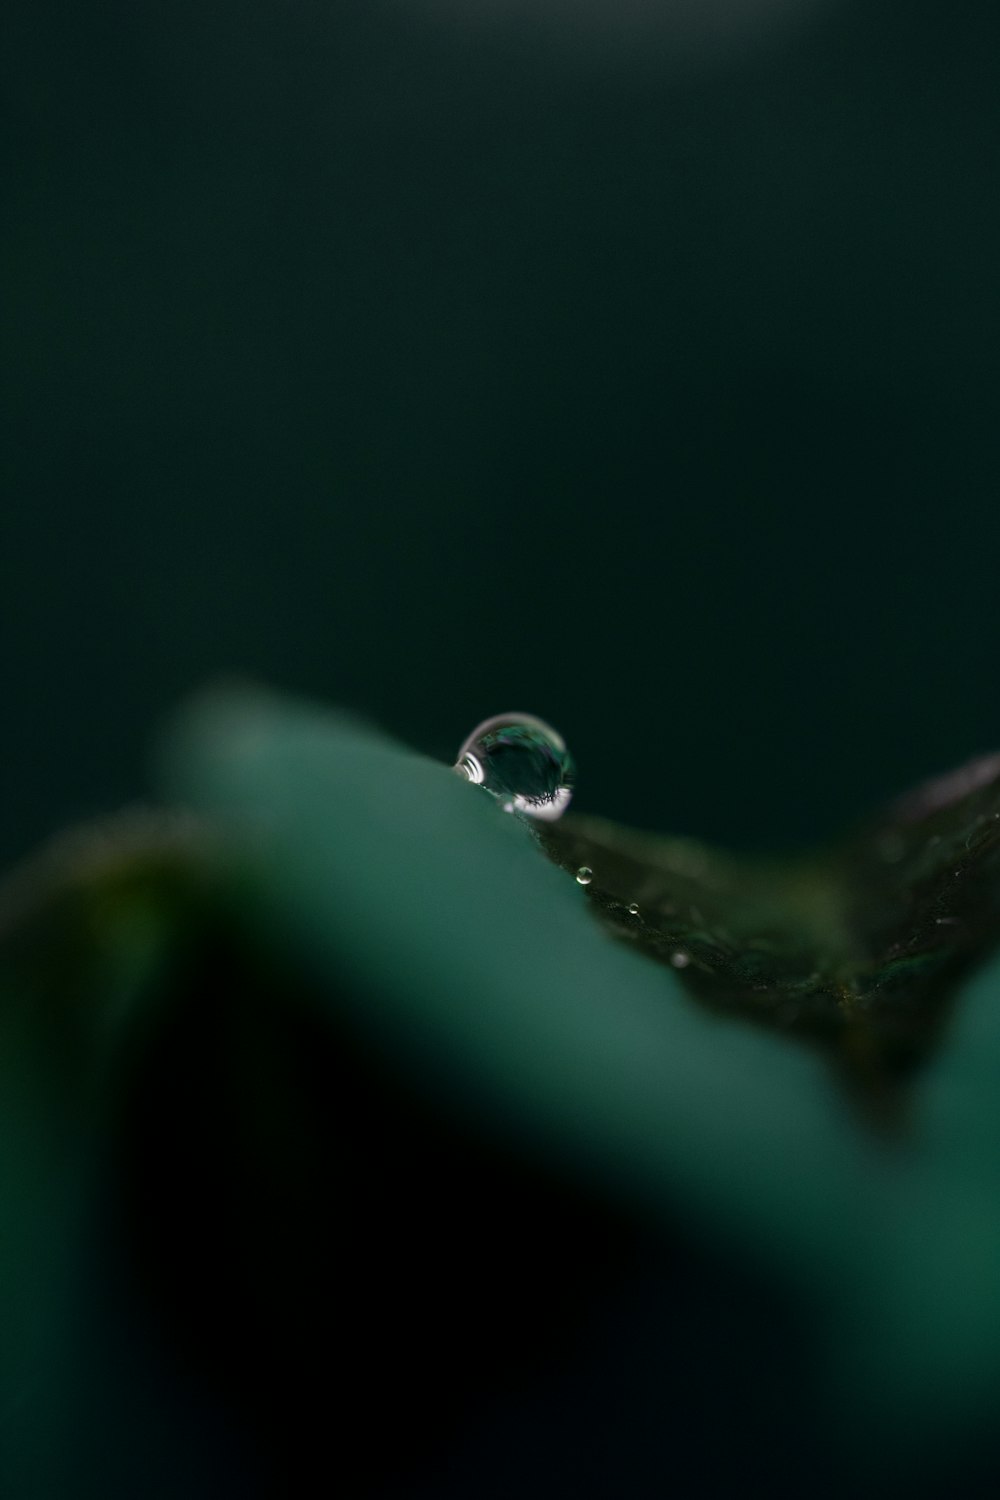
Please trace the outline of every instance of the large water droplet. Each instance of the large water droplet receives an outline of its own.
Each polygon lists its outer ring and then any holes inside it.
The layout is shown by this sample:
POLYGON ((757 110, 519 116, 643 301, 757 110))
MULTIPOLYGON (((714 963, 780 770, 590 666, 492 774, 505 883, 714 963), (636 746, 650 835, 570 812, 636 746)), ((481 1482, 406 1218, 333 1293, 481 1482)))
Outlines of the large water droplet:
POLYGON ((560 735, 542 720, 524 713, 508 713, 495 716, 478 725, 467 738, 460 749, 455 770, 499 798, 504 806, 539 819, 557 820, 570 802, 575 779, 573 762, 560 735))
POLYGON ((576 882, 585 886, 590 884, 593 878, 593 872, 591 868, 586 866, 580 866, 576 873, 576 882))

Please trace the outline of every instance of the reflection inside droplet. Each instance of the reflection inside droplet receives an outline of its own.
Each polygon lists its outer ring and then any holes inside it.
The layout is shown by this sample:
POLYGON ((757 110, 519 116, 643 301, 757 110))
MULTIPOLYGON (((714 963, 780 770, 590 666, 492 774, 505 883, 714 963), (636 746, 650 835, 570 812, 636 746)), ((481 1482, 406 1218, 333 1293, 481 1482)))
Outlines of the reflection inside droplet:
POLYGON ((593 872, 591 868, 586 866, 581 866, 576 873, 576 877, 577 883, 584 886, 591 883, 593 876, 593 872))
POLYGON ((467 738, 459 752, 455 770, 476 785, 480 785, 499 799, 506 810, 521 812, 535 818, 553 821, 560 817, 570 803, 575 777, 573 762, 560 735, 542 720, 524 713, 509 713, 495 716, 478 725, 467 738))
POLYGON ((628 911, 631 916, 639 916, 639 908, 638 904, 633 902, 628 907, 628 911))

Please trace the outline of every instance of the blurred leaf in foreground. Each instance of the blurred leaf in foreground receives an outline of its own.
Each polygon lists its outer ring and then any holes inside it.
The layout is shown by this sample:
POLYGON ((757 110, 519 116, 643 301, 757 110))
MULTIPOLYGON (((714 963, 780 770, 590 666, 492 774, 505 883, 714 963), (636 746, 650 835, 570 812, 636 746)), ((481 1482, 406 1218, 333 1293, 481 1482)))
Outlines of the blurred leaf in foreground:
MULTIPOLYGON (((143 1391, 134 1428, 153 1449, 178 1401, 189 1446, 157 1493, 211 1490, 213 1469, 255 1453, 261 1493, 321 1436, 328 1464, 358 1492, 407 1473, 477 1402, 562 1340, 599 1283, 634 1255, 635 1235, 686 1235, 708 1255, 771 1277, 826 1360, 815 1394, 813 1458, 834 1441, 879 1484, 981 1432, 1000 1392, 1000 1117, 1000 966, 991 957, 997 896, 994 769, 930 788, 824 858, 767 867, 577 818, 540 834, 451 772, 331 713, 262 696, 223 694, 196 704, 171 734, 162 759, 166 795, 186 812, 82 860, 63 854, 9 897, 0 960, 6 1082, 1 1163, 7 1214, 4 1369, 12 1388, 61 1345, 94 1243, 106 1244, 133 1321, 133 1344, 90 1395, 91 1430, 110 1433, 143 1391), (905 1130, 873 1130, 825 1065, 825 1052, 870 1102, 911 1078, 905 1130), (214 1409, 223 1413, 215 1453, 195 1458, 214 1409), (387 1439, 373 1455, 368 1428, 379 1417, 387 1439), (578 862, 596 871, 589 888, 572 879, 578 862)), ((47 1408, 56 1433, 74 1424, 47 1408)))

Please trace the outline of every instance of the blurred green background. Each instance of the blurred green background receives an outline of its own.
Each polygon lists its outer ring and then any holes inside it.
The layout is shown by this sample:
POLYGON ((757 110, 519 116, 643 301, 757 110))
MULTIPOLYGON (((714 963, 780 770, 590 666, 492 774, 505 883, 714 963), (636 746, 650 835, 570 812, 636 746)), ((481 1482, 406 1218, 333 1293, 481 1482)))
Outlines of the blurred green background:
MULTIPOLYGON (((564 732, 579 762, 578 807, 636 824, 764 848, 820 838, 914 780, 1000 743, 992 685, 997 648, 1000 89, 996 0, 532 0, 103 0, 8 0, 0 49, 0 645, 3 866, 60 826, 148 792, 147 751, 155 722, 208 677, 240 673, 359 710, 434 756, 449 757, 479 718, 512 707, 545 715, 564 732)), ((543 1384, 488 1410, 428 1495, 521 1492, 523 1455, 550 1453, 572 1451, 575 1492, 640 1493, 643 1470, 753 1491, 753 1455, 771 1464, 757 1492, 801 1494, 803 1473, 828 1466, 814 1435, 810 1352, 771 1287, 679 1237, 664 1281, 662 1245, 603 1306, 604 1321, 557 1397, 543 1384)), ((151 1100, 149 1134, 122 1131, 140 1172, 158 1128, 175 1151, 170 1112, 140 1072, 138 1101, 151 1100)), ((231 1057, 224 1028, 213 1051, 181 1014, 176 1053, 191 1068, 231 1057)), ((971 1470, 964 1494, 996 1494, 997 1455, 967 1452, 971 1470)), ((181 1241, 193 1219, 184 1194, 162 1196, 181 1241)), ((156 1078, 187 1106, 169 1048, 156 1078)), ((215 1075, 208 1070, 200 1122, 213 1118, 215 1075)), ((126 1420, 142 1468, 147 1434, 126 1420)))
POLYGON ((0 276, 4 424, 0 559, 5 861, 63 823, 143 793, 149 726, 183 693, 212 674, 242 672, 358 708, 434 755, 448 756, 477 719, 510 706, 537 711, 561 727, 580 762, 578 806, 623 820, 755 846, 817 838, 910 781, 996 744, 997 393, 1000 109, 993 0, 852 0, 610 9, 472 4, 374 0, 15 2, 7 6, 0 64, 5 148, 0 276))

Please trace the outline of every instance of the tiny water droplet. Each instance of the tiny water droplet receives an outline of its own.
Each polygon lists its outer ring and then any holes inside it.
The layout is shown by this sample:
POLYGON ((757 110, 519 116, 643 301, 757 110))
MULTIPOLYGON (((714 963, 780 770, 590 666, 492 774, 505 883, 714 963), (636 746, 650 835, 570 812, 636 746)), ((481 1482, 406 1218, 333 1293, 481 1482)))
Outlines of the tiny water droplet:
POLYGON ((670 963, 676 968, 681 969, 687 967, 691 961, 690 956, 685 950, 677 950, 671 956, 670 963))
POLYGON ((495 716, 479 724, 463 742, 454 770, 472 783, 482 786, 501 801, 505 811, 518 811, 538 819, 554 821, 564 813, 571 799, 575 778, 575 768, 561 736, 542 720, 524 713, 509 713, 495 716))
POLYGON ((639 916, 639 908, 638 904, 633 902, 628 907, 628 911, 631 916, 639 916))
POLYGON ((591 883, 593 876, 593 872, 591 868, 586 866, 581 866, 576 873, 576 881, 581 885, 585 886, 591 883))

